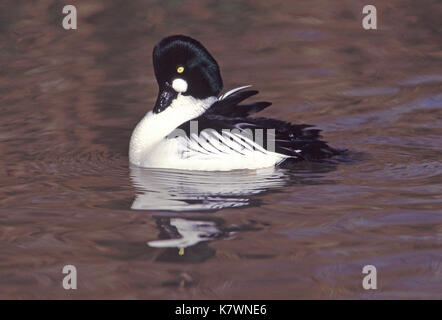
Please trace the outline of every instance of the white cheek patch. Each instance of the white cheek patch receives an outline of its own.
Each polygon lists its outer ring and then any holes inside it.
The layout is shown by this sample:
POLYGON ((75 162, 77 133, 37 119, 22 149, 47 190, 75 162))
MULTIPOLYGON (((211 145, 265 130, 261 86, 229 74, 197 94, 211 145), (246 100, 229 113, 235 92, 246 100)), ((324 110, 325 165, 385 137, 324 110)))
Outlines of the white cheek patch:
POLYGON ((187 91, 188 85, 186 81, 180 78, 176 78, 178 79, 173 80, 172 85, 173 89, 177 92, 179 93, 183 93, 187 91))

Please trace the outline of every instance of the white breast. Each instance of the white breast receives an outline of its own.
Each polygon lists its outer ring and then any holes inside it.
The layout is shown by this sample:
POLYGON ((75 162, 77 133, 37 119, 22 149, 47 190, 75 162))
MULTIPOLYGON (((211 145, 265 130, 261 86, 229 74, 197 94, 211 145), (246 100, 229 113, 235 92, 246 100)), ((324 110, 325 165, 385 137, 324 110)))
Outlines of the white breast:
POLYGON ((132 134, 129 149, 129 161, 135 165, 147 167, 151 157, 160 156, 154 154, 154 150, 163 143, 166 136, 168 135, 183 123, 199 116, 218 99, 214 96, 203 100, 198 100, 191 97, 178 94, 177 98, 173 101, 171 105, 161 113, 155 114, 150 110, 137 125, 132 134))

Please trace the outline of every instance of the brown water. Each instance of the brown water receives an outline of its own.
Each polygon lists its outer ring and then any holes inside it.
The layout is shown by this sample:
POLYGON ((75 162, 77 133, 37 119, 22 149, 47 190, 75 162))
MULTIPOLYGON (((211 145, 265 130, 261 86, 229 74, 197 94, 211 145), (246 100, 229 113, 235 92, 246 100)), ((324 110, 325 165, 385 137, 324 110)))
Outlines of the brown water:
POLYGON ((146 298, 150 299, 229 298, 442 298, 442 167, 441 163, 442 105, 442 9, 440 1, 374 1, 378 11, 378 30, 365 31, 361 26, 363 1, 238 1, 233 4, 222 1, 69 1, 78 8, 78 30, 65 31, 61 26, 63 1, 1 1, 0 11, 0 298, 146 298), (151 64, 151 48, 164 36, 177 33, 189 34, 204 43, 220 63, 226 90, 250 83, 260 91, 259 99, 273 101, 274 105, 260 115, 302 123, 316 124, 331 145, 351 150, 348 161, 331 164, 301 164, 298 168, 222 173, 198 173, 132 168, 128 165, 128 142, 133 127, 154 104, 157 92, 151 64), (62 289, 62 268, 69 263, 77 266, 78 290, 62 289), (377 268, 378 290, 362 289, 362 267, 371 264, 377 268))

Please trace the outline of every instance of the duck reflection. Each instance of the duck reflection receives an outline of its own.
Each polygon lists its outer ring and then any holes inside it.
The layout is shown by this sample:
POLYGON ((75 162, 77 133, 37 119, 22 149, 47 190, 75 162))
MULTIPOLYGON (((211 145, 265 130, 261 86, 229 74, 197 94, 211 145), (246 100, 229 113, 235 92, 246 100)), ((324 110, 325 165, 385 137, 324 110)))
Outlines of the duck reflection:
POLYGON ((208 246, 209 242, 223 238, 229 238, 234 236, 238 232, 261 230, 260 222, 254 221, 250 221, 246 224, 238 225, 227 227, 224 220, 220 218, 208 217, 182 217, 154 216, 157 226, 160 231, 159 240, 148 241, 148 246, 156 248, 162 248, 163 250, 156 259, 156 261, 166 262, 189 263, 197 263, 202 262, 214 256, 216 251, 208 246))
POLYGON ((132 204, 131 209, 142 210, 196 211, 248 206, 255 202, 249 197, 271 189, 280 188, 288 184, 288 177, 284 169, 270 168, 258 170, 243 170, 224 172, 191 172, 187 171, 148 169, 131 166, 131 177, 134 187, 139 191, 132 204))
POLYGON ((222 231, 218 229, 215 222, 213 221, 192 220, 180 218, 170 218, 167 227, 174 227, 179 238, 166 239, 162 240, 157 240, 148 242, 148 245, 152 247, 162 248, 167 247, 173 247, 180 248, 180 253, 182 254, 184 250, 183 249, 194 245, 200 242, 216 239, 218 237, 222 235, 222 231))
POLYGON ((259 230, 266 224, 255 221, 251 221, 244 225, 225 226, 225 220, 209 216, 198 216, 188 217, 188 211, 203 211, 260 205, 259 195, 265 192, 281 190, 290 185, 332 183, 323 179, 323 174, 335 169, 336 165, 316 164, 308 164, 296 166, 296 171, 285 168, 269 168, 257 170, 243 170, 224 172, 202 172, 143 168, 131 166, 131 180, 137 192, 131 206, 135 210, 150 210, 169 211, 152 215, 160 231, 159 240, 148 241, 148 246, 161 249, 155 260, 180 263, 198 263, 206 260, 215 255, 215 250, 207 245, 212 241, 232 237, 237 232, 259 230))

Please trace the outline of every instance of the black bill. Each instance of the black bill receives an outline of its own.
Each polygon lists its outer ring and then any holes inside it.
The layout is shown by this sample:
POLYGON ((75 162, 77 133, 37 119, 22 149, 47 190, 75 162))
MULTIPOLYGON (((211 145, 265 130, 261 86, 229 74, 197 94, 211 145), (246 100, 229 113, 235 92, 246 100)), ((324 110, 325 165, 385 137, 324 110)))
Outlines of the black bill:
POLYGON ((170 84, 166 82, 160 89, 159 92, 156 103, 153 109, 154 114, 155 113, 159 113, 163 111, 168 107, 169 107, 172 102, 177 96, 178 93, 174 90, 170 84))

